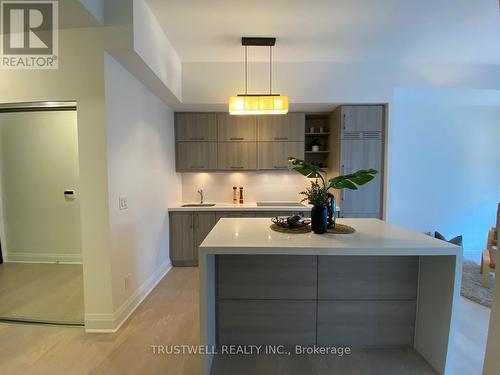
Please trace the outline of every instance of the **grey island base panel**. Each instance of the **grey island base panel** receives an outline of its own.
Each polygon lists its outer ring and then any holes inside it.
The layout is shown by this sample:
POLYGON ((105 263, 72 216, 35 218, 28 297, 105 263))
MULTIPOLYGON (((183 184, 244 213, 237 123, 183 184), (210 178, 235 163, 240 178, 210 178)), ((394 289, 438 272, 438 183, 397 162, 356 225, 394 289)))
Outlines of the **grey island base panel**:
POLYGON ((381 257, 261 255, 216 255, 217 301, 217 344, 231 344, 322 345, 333 345, 363 348, 412 348, 415 330, 418 269, 418 257, 381 257))

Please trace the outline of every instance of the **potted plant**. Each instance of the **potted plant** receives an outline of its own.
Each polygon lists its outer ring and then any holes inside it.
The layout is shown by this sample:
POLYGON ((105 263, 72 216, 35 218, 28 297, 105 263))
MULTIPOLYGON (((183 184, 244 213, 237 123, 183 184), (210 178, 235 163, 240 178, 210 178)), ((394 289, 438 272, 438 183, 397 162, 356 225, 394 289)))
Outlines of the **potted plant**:
POLYGON ((314 233, 320 234, 326 232, 328 225, 328 215, 329 207, 334 221, 335 213, 335 199, 333 194, 328 191, 331 189, 336 189, 340 190, 345 188, 353 190, 357 190, 358 186, 366 184, 374 178, 378 171, 373 169, 360 170, 354 173, 335 177, 328 180, 324 177, 320 168, 305 161, 294 157, 289 157, 288 159, 294 170, 308 178, 313 179, 310 187, 299 194, 306 196, 301 200, 313 205, 311 212, 311 228, 314 233))

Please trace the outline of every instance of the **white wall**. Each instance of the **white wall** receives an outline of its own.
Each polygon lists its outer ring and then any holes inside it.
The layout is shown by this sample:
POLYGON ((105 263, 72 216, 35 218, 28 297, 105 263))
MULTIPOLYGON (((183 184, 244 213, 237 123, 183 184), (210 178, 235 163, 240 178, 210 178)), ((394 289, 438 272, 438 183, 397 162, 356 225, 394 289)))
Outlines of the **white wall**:
POLYGON ((119 324, 123 319, 159 280, 170 267, 169 246, 168 205, 177 202, 181 199, 181 179, 175 172, 175 159, 173 113, 166 105, 137 80, 111 56, 106 53, 105 64, 107 126, 108 135, 107 142, 110 229, 111 233, 111 259, 114 314, 115 324, 119 324), (126 196, 128 200, 128 210, 119 210, 119 196, 126 196), (126 290, 124 279, 130 274, 130 287, 126 290))
POLYGON ((391 123, 389 137, 387 211, 387 220, 419 231, 439 231, 447 236, 464 235, 464 250, 481 250, 485 245, 487 230, 495 224, 497 204, 500 200, 500 175, 497 170, 500 163, 500 149, 497 144, 500 134, 500 91, 485 90, 419 89, 396 89, 391 109, 391 123))
POLYGON ((145 0, 133 0, 133 39, 134 37, 133 46, 136 52, 169 90, 180 100, 182 99, 182 67, 180 58, 165 34, 149 6, 145 0))
MULTIPOLYGON (((377 62, 373 61, 363 62, 356 61, 342 62, 329 61, 331 62, 275 62, 273 73, 273 91, 288 96, 293 110, 301 110, 305 107, 295 104, 362 103, 385 103, 391 101, 395 87, 464 87, 488 89, 500 89, 500 67, 493 65, 481 65, 441 63, 395 63, 391 61, 377 62)), ((182 65, 183 83, 183 104, 197 104, 200 110, 214 104, 220 104, 219 109, 227 107, 228 96, 244 92, 244 64, 240 62, 187 62, 182 65)), ((249 63, 249 92, 266 92, 268 88, 268 63, 249 63)))
POLYGON ((244 186, 244 197, 246 202, 267 201, 297 201, 302 198, 297 194, 309 185, 309 180, 296 172, 292 171, 275 171, 271 172, 238 172, 196 173, 182 173, 182 202, 197 202, 200 196, 195 192, 202 187, 205 193, 205 200, 208 202, 223 202, 230 203, 232 200, 232 186, 244 186))
POLYGON ((77 121, 76 111, 41 111, 39 112, 17 112, 0 114, 0 153, 2 193, 4 232, 2 250, 7 252, 7 261, 46 262, 82 262, 81 249, 80 226, 77 121), (76 200, 65 200, 63 190, 76 190, 76 200))

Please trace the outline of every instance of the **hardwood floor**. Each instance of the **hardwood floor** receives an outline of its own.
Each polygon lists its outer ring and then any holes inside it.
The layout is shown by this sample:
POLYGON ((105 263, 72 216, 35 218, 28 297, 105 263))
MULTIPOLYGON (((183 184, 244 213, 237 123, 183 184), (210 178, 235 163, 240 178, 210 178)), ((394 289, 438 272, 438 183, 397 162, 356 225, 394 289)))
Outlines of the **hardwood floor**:
MULTIPOLYGON (((68 374, 121 374, 196 375, 200 373, 199 357, 192 355, 175 355, 154 354, 151 345, 170 345, 174 344, 197 345, 199 341, 198 308, 198 268, 174 268, 165 277, 118 332, 114 334, 85 334, 82 328, 71 328, 13 324, 0 324, 0 366, 2 375, 33 374, 49 375, 68 374)), ((368 353, 358 353, 359 363, 352 357, 343 362, 315 361, 310 358, 294 358, 275 361, 268 357, 261 361, 249 359, 236 363, 230 357, 225 361, 233 361, 232 365, 246 370, 246 374, 266 374, 269 369, 278 368, 279 375, 294 374, 309 375, 351 374, 387 374, 376 371, 390 355, 406 355, 409 360, 415 360, 415 353, 410 351, 406 353, 387 353, 385 358, 368 353), (352 367, 347 372, 346 367, 349 361, 352 367)), ((481 370, 490 310, 461 298, 459 312, 459 324, 456 343, 457 354, 453 363, 452 375, 479 375, 481 370)), ((218 374, 227 374, 227 365, 216 369, 218 374)), ((430 373, 425 369, 420 374, 430 373)), ((417 372, 405 372, 413 375, 417 372)))
POLYGON ((75 324, 83 324, 84 317, 83 294, 83 266, 76 264, 52 264, 30 263, 5 263, 0 265, 0 318, 75 324))

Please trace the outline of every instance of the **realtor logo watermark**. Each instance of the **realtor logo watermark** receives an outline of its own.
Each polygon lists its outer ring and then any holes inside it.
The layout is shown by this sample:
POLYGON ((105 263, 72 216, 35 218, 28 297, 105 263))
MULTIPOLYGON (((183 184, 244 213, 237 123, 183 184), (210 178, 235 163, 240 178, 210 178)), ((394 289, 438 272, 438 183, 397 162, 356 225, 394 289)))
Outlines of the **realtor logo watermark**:
POLYGON ((58 1, 34 1, 12 0, 2 0, 0 20, 1 26, 1 69, 58 69, 58 1))

